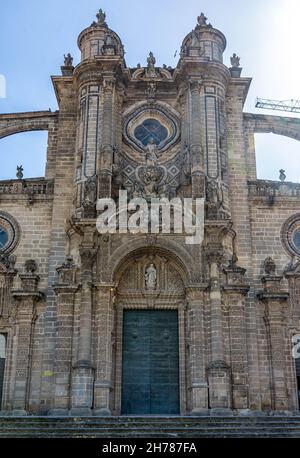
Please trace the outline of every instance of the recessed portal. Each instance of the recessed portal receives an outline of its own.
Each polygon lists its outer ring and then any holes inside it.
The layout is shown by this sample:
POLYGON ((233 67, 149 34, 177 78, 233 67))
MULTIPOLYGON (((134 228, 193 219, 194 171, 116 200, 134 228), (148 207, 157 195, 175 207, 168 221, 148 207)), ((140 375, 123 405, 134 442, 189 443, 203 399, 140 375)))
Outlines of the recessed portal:
POLYGON ((123 352, 122 375, 122 414, 179 414, 179 352, 178 329, 178 312, 167 310, 125 310, 123 321, 123 352))

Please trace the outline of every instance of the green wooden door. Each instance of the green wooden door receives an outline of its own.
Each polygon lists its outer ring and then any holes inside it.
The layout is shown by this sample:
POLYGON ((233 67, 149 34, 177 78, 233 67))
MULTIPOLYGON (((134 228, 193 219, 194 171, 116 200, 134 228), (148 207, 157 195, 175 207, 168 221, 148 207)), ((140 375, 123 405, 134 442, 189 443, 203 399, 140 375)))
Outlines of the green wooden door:
POLYGON ((122 377, 122 414, 179 414, 179 353, 178 330, 178 311, 160 310, 125 310, 123 323, 123 354, 122 377))
POLYGON ((1 409, 2 400, 3 390, 4 375, 5 365, 6 343, 6 335, 2 334, 0 334, 0 411, 1 409))

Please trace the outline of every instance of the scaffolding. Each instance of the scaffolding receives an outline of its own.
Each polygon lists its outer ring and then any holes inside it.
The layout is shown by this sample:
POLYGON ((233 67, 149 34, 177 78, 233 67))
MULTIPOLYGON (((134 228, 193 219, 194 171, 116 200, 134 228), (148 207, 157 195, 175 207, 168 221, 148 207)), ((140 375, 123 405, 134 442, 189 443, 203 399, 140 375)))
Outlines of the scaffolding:
POLYGON ((275 110, 289 112, 300 113, 300 100, 292 100, 294 99, 281 101, 267 99, 257 98, 256 101, 255 107, 258 108, 275 110))

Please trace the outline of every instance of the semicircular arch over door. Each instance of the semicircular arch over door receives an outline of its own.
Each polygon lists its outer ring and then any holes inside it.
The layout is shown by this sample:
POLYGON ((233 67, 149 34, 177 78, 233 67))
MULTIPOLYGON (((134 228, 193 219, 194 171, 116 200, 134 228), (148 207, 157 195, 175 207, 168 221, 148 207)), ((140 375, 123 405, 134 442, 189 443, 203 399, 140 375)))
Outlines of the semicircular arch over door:
POLYGON ((179 266, 165 254, 154 251, 140 252, 126 261, 120 268, 116 298, 116 342, 114 356, 115 389, 114 406, 114 413, 119 414, 129 415, 160 414, 184 414, 187 410, 186 380, 184 376, 186 363, 185 344, 185 331, 186 309, 185 288, 179 266))

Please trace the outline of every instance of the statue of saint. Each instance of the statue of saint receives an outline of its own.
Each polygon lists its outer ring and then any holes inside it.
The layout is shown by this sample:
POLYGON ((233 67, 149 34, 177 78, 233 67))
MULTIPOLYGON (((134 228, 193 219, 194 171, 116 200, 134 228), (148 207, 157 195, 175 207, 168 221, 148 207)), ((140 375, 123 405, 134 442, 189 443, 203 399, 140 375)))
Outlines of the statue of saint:
POLYGON ((151 53, 150 51, 149 56, 147 59, 147 72, 146 76, 149 77, 157 77, 157 74, 155 68, 156 60, 152 52, 151 53))
POLYGON ((154 290, 156 289, 157 273, 156 269, 153 263, 151 263, 149 267, 146 269, 145 274, 145 281, 146 289, 150 290, 154 290))
POLYGON ((157 156, 158 150, 157 146, 155 143, 153 138, 151 137, 148 142, 147 146, 146 147, 146 165, 147 167, 152 166, 156 167, 158 164, 158 160, 157 156))
POLYGON ((230 57, 231 63, 232 68, 236 68, 240 67, 240 58, 235 52, 231 58, 230 57))
POLYGON ((98 24, 103 25, 105 24, 106 14, 102 9, 100 9, 96 16, 98 20, 98 24))
POLYGON ((95 204, 97 196, 97 190, 96 183, 94 178, 87 178, 89 179, 85 182, 84 189, 84 196, 83 203, 86 207, 87 206, 95 204))
POLYGON ((203 11, 199 17, 198 15, 197 21, 199 26, 206 26, 207 24, 207 16, 206 18, 204 14, 203 11))
POLYGON ((69 52, 67 55, 64 55, 64 65, 67 66, 72 66, 73 64, 73 58, 69 52))

